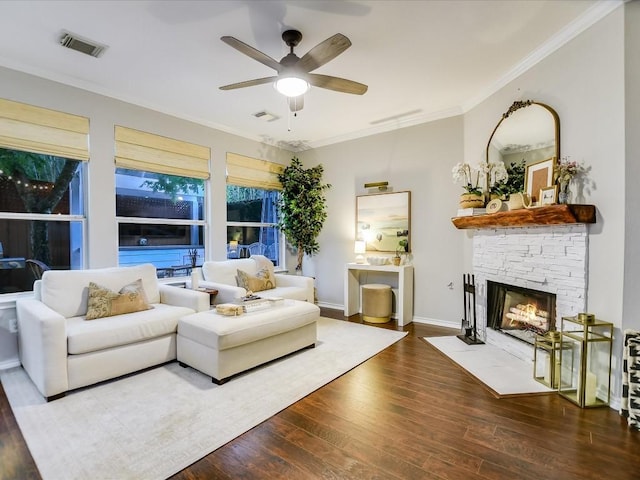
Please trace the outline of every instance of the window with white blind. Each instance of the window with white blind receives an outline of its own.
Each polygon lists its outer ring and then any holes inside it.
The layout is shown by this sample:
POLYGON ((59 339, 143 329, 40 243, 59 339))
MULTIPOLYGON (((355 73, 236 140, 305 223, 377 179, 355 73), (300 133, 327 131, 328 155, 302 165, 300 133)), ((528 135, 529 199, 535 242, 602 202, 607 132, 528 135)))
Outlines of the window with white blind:
POLYGON ((205 208, 210 152, 209 148, 123 127, 116 126, 115 133, 116 157, 116 213, 119 229, 119 265, 129 265, 151 263, 156 266, 159 276, 176 276, 189 274, 192 267, 201 265, 205 258, 206 213, 205 208))
POLYGON ((85 166, 89 158, 88 142, 89 122, 88 118, 3 99, 0 99, 0 293, 29 291, 44 269, 78 269, 83 267, 85 227, 84 201, 85 166))
POLYGON ((277 226, 278 222, 278 208, 281 186, 277 176, 284 170, 284 165, 230 153, 227 153, 227 258, 242 258, 257 254, 265 255, 277 266, 282 267, 282 249, 284 245, 284 238, 277 226))

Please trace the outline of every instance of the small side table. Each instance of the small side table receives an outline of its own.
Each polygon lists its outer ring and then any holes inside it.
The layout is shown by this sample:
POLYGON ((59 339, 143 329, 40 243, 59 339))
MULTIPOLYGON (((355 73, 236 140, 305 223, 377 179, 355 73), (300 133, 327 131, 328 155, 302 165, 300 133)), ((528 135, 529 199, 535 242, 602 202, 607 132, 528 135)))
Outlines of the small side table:
POLYGON ((217 289, 208 288, 204 287, 201 287, 194 290, 201 292, 210 294, 210 307, 213 307, 214 305, 215 296, 219 293, 217 289))

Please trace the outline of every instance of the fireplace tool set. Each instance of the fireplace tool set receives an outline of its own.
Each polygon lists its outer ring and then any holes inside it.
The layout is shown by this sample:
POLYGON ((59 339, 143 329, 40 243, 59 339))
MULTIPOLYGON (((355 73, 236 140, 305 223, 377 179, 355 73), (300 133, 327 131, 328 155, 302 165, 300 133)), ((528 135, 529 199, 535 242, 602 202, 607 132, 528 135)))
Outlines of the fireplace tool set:
POLYGON ((462 322, 462 328, 465 333, 456 336, 468 345, 481 344, 485 343, 477 337, 476 321, 475 285, 475 279, 473 274, 463 274, 464 315, 462 322))

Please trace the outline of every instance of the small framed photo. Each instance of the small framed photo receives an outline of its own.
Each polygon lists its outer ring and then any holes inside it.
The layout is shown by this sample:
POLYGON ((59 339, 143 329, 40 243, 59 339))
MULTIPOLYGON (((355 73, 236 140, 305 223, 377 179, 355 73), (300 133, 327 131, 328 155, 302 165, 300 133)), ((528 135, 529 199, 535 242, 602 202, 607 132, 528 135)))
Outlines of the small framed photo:
POLYGON ((539 199, 540 197, 539 204, 540 206, 556 204, 557 200, 558 186, 554 185, 552 186, 540 189, 539 199))
POLYGON ((553 174, 556 161, 555 156, 526 166, 525 179, 525 190, 530 196, 532 204, 541 204, 541 201, 539 197, 541 189, 545 189, 553 185, 553 174))

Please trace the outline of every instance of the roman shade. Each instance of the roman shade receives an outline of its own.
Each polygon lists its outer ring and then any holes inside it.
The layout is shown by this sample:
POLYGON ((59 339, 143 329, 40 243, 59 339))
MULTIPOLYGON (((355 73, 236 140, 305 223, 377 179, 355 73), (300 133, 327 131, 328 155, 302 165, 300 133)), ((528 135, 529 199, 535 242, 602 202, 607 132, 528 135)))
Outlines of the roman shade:
POLYGON ((227 182, 229 184, 246 187, 257 188, 268 190, 281 190, 282 186, 277 176, 284 171, 285 166, 280 164, 248 157, 233 153, 227 153, 226 160, 227 182))
POLYGON ((203 179, 209 179, 210 148, 161 136, 115 125, 115 162, 117 167, 128 169, 145 171, 203 179))
POLYGON ((89 129, 89 119, 84 117, 3 99, 0 99, 0 147, 4 148, 57 156, 75 160, 88 161, 89 157, 88 137, 89 129))

